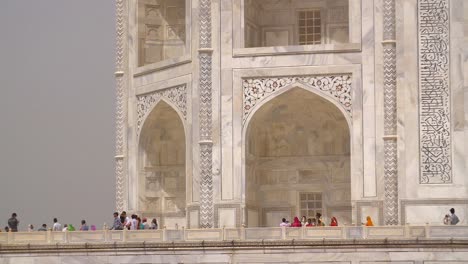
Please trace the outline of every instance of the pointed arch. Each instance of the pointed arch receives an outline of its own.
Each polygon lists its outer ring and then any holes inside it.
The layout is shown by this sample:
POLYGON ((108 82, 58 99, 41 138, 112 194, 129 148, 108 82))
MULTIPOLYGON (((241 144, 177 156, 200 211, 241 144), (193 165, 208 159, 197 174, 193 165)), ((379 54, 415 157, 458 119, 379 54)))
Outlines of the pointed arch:
POLYGON ((138 211, 144 215, 160 217, 160 224, 164 224, 165 218, 169 217, 175 221, 180 222, 184 222, 187 202, 187 177, 188 173, 187 169, 189 148, 187 142, 187 133, 182 113, 179 110, 172 102, 164 98, 158 98, 154 103, 150 111, 146 114, 139 133, 138 144, 138 211))
POLYGON ((137 132, 138 137, 142 136, 141 135, 142 130, 148 118, 158 106, 162 102, 168 105, 177 113, 180 120, 181 121, 184 128, 185 136, 187 136, 186 124, 185 113, 180 110, 178 106, 171 101, 163 97, 156 98, 153 102, 144 113, 141 118, 141 123, 138 123, 137 132))
POLYGON ((346 206, 339 209, 333 202, 323 201, 323 207, 316 212, 323 213, 329 211, 337 214, 351 224, 352 217, 351 208, 351 118, 347 111, 335 100, 301 83, 291 84, 271 93, 262 100, 256 104, 246 119, 242 129, 243 146, 242 155, 243 164, 242 173, 242 180, 243 191, 242 198, 247 209, 247 225, 256 223, 248 216, 251 211, 257 218, 256 224, 260 226, 269 225, 268 220, 271 216, 277 217, 282 214, 287 218, 304 212, 300 202, 303 195, 308 199, 309 195, 318 195, 318 197, 339 196, 346 206), (315 173, 318 169, 324 173, 319 177, 322 182, 327 182, 327 177, 338 177, 343 178, 346 183, 342 185, 334 185, 329 183, 315 186, 306 180, 308 172, 315 173), (288 203, 273 205, 278 197, 289 198, 297 197, 294 203, 291 199, 288 203), (290 179, 278 185, 271 184, 280 178, 290 179), (291 175, 295 175, 297 183, 291 185, 291 175), (299 124, 302 129, 302 134, 297 132, 297 127, 293 124, 299 124), (307 194, 305 187, 315 191, 307 194), (314 133, 320 134, 315 138, 311 138, 314 133), (274 197, 268 194, 271 192, 275 193, 274 197), (332 171, 336 166, 337 172, 332 171))

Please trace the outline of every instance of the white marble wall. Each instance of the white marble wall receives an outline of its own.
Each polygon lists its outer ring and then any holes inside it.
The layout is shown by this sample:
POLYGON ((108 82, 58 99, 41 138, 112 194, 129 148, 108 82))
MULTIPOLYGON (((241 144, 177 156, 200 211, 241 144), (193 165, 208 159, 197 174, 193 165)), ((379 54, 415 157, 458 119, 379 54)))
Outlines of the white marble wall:
MULTIPOLYGON (((381 203, 384 199, 383 160, 383 83, 382 16, 383 0, 349 1, 349 43, 302 46, 243 48, 245 40, 244 14, 245 0, 212 0, 212 90, 213 181, 216 224, 239 225, 261 218, 261 213, 246 207, 246 129, 248 122, 244 124, 243 111, 244 101, 243 80, 295 76, 330 76, 346 74, 351 76, 352 89, 351 114, 346 117, 349 125, 351 205, 353 209, 352 223, 359 223, 363 215, 370 213, 378 220, 381 216, 381 203)), ((426 185, 419 182, 420 167, 419 124, 418 33, 417 0, 396 0, 398 124, 398 173, 400 208, 400 223, 415 222, 414 212, 428 212, 419 214, 420 222, 435 221, 432 216, 455 206, 462 216, 468 212, 468 181, 466 164, 468 164, 468 103, 468 44, 468 4, 463 0, 450 0, 451 36, 450 48, 452 127, 453 143, 453 183, 437 185, 426 185)), ((126 183, 125 210, 139 212, 139 146, 137 97, 185 84, 187 117, 184 121, 186 144, 186 225, 194 227, 199 223, 199 106, 199 67, 198 56, 199 0, 186 0, 185 5, 187 41, 185 55, 138 68, 138 37, 137 0, 129 0, 126 51, 128 66, 125 73, 127 79, 126 152, 126 183)), ((303 84, 295 84, 308 91, 315 92, 314 88, 303 84)), ((276 92, 273 97, 283 92, 276 92)))
POLYGON ((245 250, 225 251, 221 250, 201 252, 202 251, 164 251, 157 254, 151 253, 140 254, 120 252, 115 255, 101 253, 85 254, 65 254, 51 256, 37 255, 19 255, 15 256, 7 255, 0 257, 0 264, 22 263, 25 264, 69 264, 80 263, 113 264, 174 263, 183 263, 252 264, 277 263, 287 263, 302 264, 306 263, 321 264, 459 264, 468 262, 468 253, 464 250, 458 250, 454 252, 450 250, 446 250, 426 249, 422 251, 409 248, 396 251, 385 248, 383 249, 355 249, 355 251, 347 250, 342 252, 332 249, 294 249, 292 253, 291 250, 275 250, 267 249, 245 250))

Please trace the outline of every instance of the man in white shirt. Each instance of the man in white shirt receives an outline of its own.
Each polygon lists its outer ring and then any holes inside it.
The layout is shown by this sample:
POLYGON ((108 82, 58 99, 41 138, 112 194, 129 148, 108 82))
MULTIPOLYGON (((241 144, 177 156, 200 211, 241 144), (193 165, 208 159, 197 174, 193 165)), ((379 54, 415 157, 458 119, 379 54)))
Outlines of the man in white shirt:
POLYGON ((59 223, 58 222, 57 218, 54 218, 53 221, 54 222, 52 230, 55 231, 62 231, 62 225, 59 223))
POLYGON ((280 227, 284 227, 282 226, 286 227, 289 227, 290 225, 286 219, 284 218, 283 217, 281 224, 280 222, 280 227))
POLYGON ((138 221, 137 220, 137 216, 134 214, 133 213, 131 223, 130 230, 137 230, 137 225, 138 221))

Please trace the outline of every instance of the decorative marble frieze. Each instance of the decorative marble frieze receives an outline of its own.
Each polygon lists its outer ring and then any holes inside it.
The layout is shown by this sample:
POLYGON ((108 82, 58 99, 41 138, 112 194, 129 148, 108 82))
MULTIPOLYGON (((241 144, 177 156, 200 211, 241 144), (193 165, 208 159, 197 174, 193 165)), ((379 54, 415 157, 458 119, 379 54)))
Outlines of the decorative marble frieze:
POLYGON ((443 184, 452 182, 451 133, 451 125, 449 72, 450 68, 449 55, 450 37, 449 18, 450 14, 449 5, 449 0, 419 0, 419 60, 420 104, 420 166, 421 170, 419 182, 422 184, 443 184))
POLYGON ((247 78, 242 80, 243 88, 243 125, 256 106, 270 95, 275 92, 285 88, 290 87, 296 84, 301 84, 326 94, 329 97, 343 107, 350 117, 352 117, 352 79, 350 74, 343 74, 339 75, 333 75, 321 76, 317 75, 309 76, 293 76, 277 77, 255 78, 247 78))
POLYGON ((121 212, 124 208, 125 183, 124 170, 124 147, 125 135, 126 113, 124 105, 126 100, 125 92, 126 90, 124 76, 125 48, 124 50, 125 44, 124 45, 125 37, 125 26, 124 11, 125 9, 124 0, 116 0, 116 79, 116 146, 116 162, 115 166, 116 182, 116 210, 121 212))
POLYGON ((137 122, 137 131, 139 132, 143 124, 144 119, 147 115, 155 106, 162 98, 172 103, 180 112, 184 120, 186 119, 187 111, 187 87, 185 83, 181 85, 177 86, 159 90, 149 93, 137 96, 137 113, 138 117, 137 122))

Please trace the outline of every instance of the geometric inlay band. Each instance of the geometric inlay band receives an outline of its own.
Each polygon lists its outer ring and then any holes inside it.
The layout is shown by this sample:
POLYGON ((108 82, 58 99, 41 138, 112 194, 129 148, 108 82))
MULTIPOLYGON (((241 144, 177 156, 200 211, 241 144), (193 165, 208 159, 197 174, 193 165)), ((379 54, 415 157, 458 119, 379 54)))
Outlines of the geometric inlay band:
POLYGON ((324 93, 330 98, 335 101, 343 107, 350 117, 352 117, 352 100, 351 96, 352 90, 351 74, 340 74, 342 75, 322 76, 313 75, 311 76, 297 76, 275 77, 253 78, 247 78, 242 80, 243 88, 243 125, 249 116, 249 115, 256 105, 271 94, 286 87, 296 84, 301 84, 324 93))
POLYGON ((397 80, 396 57, 396 45, 395 41, 396 31, 396 21, 395 0, 383 0, 383 73, 384 81, 383 85, 384 91, 384 137, 384 165, 384 206, 384 225, 398 225, 398 208, 399 202, 398 197, 398 145, 397 138, 392 137, 397 134, 397 80))
POLYGON ((449 0, 419 0, 419 54, 420 110, 420 169, 421 167, 420 180, 420 184, 443 184, 452 182, 451 148, 450 101, 449 47, 450 32, 449 23, 449 0))
POLYGON ((116 140, 115 144, 116 158, 115 170, 116 184, 116 191, 115 195, 116 203, 116 210, 120 211, 124 210, 125 202, 124 200, 126 187, 125 180, 125 167, 123 157, 125 153, 125 149, 124 145, 125 139, 126 115, 127 115, 125 104, 127 91, 126 86, 124 71, 123 72, 125 61, 125 41, 126 37, 125 30, 125 18, 124 14, 126 9, 125 6, 126 1, 122 0, 116 0, 116 74, 116 86, 116 140))
POLYGON ((212 84, 212 65, 213 61, 212 54, 212 41, 211 0, 200 0, 199 3, 199 49, 199 103, 199 118, 200 150, 200 163, 199 167, 200 175, 200 222, 199 224, 201 228, 214 228, 213 186, 213 175, 212 171, 213 167, 213 160, 212 129, 213 125, 212 112, 213 89, 212 84))

